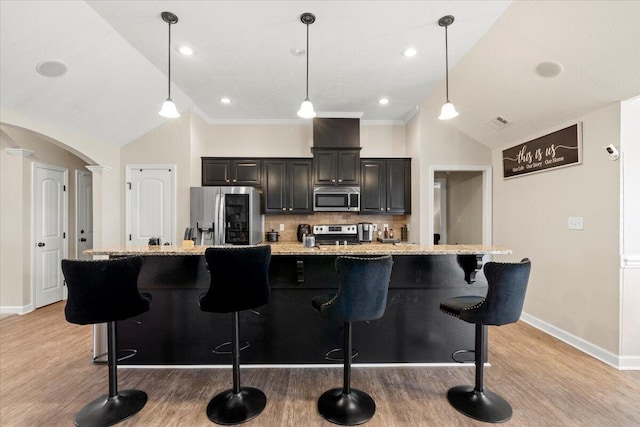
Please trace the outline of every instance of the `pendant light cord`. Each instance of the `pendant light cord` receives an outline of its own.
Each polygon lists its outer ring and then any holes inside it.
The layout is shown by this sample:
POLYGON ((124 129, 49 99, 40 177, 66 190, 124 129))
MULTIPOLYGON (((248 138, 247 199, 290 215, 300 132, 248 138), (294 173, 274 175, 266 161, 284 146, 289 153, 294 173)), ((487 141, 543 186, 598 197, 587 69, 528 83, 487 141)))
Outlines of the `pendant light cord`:
POLYGON ((170 92, 171 94, 171 88, 170 90, 171 82, 171 31, 171 24, 169 21, 168 26, 169 24, 169 29, 168 50, 168 99, 171 99, 170 92))
POLYGON ((309 75, 309 25, 307 22, 306 27, 307 32, 306 43, 306 98, 308 101, 309 75))
POLYGON ((445 26, 445 53, 446 73, 446 103, 451 102, 449 101, 448 92, 448 26, 445 26))

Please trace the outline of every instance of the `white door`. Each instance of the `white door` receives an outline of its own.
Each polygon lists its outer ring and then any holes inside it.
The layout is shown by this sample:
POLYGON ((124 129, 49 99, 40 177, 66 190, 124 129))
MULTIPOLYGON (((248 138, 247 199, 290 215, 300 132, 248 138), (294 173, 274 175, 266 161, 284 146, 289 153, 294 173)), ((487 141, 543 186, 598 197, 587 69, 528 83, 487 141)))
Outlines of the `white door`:
POLYGON ((84 251, 93 248, 93 232, 92 187, 92 174, 84 171, 76 171, 76 258, 82 260, 88 260, 92 258, 84 253, 84 251))
POLYGON ((61 260, 67 256, 66 232, 67 228, 67 169, 39 164, 34 164, 33 181, 34 261, 33 265, 34 289, 34 304, 35 308, 41 307, 62 300, 64 293, 61 260))
POLYGON ((151 237, 159 237, 162 244, 173 244, 174 180, 175 167, 163 167, 147 166, 141 167, 127 166, 127 232, 126 241, 127 245, 147 245, 151 237))

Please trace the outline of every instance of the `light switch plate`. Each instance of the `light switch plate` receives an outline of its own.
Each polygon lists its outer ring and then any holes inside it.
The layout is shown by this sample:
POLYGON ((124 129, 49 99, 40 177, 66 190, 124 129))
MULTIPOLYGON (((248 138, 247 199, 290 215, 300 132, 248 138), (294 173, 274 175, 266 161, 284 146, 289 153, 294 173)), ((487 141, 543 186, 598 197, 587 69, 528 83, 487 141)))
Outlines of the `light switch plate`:
POLYGON ((284 224, 280 224, 280 231, 284 231, 285 230, 285 226, 284 224))
POLYGON ((568 217, 568 228, 572 230, 583 230, 584 228, 584 222, 583 217, 568 217))

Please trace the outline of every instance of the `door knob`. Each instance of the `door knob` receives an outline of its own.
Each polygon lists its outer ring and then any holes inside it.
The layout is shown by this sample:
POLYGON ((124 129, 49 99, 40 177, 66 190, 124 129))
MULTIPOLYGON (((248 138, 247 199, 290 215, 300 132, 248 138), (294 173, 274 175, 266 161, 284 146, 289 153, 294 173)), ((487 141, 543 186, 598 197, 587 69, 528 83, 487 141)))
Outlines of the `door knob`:
POLYGON ((37 246, 40 247, 44 247, 45 245, 45 243, 43 242, 38 242, 37 246))
POLYGON ((85 239, 84 237, 79 240, 82 242, 86 242, 86 237, 85 239))

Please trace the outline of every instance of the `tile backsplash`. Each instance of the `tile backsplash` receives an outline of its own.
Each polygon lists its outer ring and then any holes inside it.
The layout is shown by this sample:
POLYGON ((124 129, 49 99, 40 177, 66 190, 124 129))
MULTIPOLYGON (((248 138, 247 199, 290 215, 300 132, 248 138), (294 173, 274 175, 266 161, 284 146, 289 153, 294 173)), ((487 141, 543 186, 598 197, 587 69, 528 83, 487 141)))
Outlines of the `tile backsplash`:
MULTIPOLYGON (((351 213, 317 213, 312 215, 265 215, 265 232, 273 230, 280 233, 279 241, 297 241, 297 228, 298 224, 308 224, 312 225, 321 224, 356 224, 360 222, 368 222, 377 224, 379 230, 383 230, 383 224, 388 224, 389 228, 393 230, 396 238, 400 238, 400 228, 408 223, 408 215, 359 215, 351 213), (280 231, 280 224, 284 224, 284 231, 280 231)), ((411 240, 411 235, 408 239, 411 240)))

